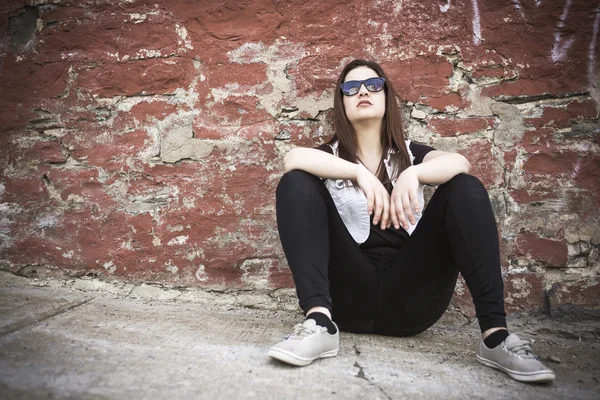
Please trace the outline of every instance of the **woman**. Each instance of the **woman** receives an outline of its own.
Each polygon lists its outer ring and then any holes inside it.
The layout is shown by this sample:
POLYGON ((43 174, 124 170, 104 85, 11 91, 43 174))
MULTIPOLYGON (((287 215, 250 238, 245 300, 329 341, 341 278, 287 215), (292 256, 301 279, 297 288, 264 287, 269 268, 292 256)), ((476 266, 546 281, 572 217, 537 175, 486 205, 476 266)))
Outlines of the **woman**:
POLYGON ((329 142, 315 149, 296 148, 285 156, 285 173, 278 186, 276 204, 279 234, 295 283, 300 305, 306 317, 303 323, 296 325, 292 334, 269 350, 269 357, 298 366, 307 365, 315 359, 337 355, 339 347, 339 329, 350 332, 403 336, 415 335, 427 329, 441 317, 449 303, 460 271, 473 297, 482 336, 476 359, 483 364, 502 370, 515 379, 528 382, 551 382, 555 374, 538 361, 531 351, 530 343, 507 331, 503 299, 503 290, 496 223, 486 190, 478 179, 468 174, 470 164, 462 155, 440 151, 405 139, 395 91, 380 66, 370 61, 356 60, 345 66, 338 80, 334 97, 334 136, 329 142), (423 184, 439 185, 424 211, 423 184))

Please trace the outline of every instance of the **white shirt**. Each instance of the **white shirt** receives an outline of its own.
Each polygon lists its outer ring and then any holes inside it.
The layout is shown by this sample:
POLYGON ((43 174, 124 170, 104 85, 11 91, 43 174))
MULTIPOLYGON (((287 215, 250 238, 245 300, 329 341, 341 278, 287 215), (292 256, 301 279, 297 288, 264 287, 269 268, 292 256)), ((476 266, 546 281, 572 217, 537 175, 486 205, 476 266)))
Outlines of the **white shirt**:
MULTIPOLYGON (((362 190, 356 190, 351 181, 339 179, 335 180, 331 179, 327 179, 324 183, 330 193, 339 214, 346 227, 354 239, 359 244, 364 243, 370 235, 370 218, 367 207, 367 198, 362 190)), ((395 167, 390 164, 390 157, 394 152, 390 149, 387 156, 384 160, 384 165, 394 187, 397 177, 391 177, 395 167)), ((423 184, 419 184, 417 195, 420 210, 424 210, 423 184)), ((408 221, 409 227, 407 231, 409 235, 414 231, 421 217, 422 213, 416 214, 413 208, 413 214, 415 218, 415 224, 413 225, 408 221)), ((411 140, 405 140, 406 145, 411 163, 413 166, 415 158, 410 149, 411 140)), ((338 146, 338 142, 336 141, 328 145, 332 150, 334 155, 339 157, 338 146)))

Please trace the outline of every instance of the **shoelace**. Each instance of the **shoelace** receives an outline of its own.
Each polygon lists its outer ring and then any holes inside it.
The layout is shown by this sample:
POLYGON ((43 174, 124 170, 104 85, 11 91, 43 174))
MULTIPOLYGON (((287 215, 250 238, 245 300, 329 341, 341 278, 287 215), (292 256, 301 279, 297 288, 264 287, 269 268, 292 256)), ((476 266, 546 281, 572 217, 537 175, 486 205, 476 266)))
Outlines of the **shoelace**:
POLYGON ((534 342, 534 340, 519 340, 511 345, 510 347, 506 346, 506 349, 511 353, 516 355, 520 358, 529 359, 537 359, 537 357, 533 354, 531 346, 534 342))
POLYGON ((319 332, 319 330, 324 328, 317 326, 313 328, 309 328, 305 326, 301 323, 297 323, 294 327, 293 333, 289 335, 286 339, 302 339, 313 335, 319 332))

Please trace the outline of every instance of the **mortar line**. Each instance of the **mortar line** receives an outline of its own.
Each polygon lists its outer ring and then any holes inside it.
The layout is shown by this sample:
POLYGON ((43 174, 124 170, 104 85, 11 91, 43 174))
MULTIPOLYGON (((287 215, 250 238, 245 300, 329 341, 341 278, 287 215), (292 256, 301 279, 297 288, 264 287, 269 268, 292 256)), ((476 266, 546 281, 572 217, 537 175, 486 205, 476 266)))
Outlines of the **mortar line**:
POLYGON ((21 321, 16 322, 5 327, 0 329, 0 337, 7 336, 20 330, 38 324, 56 316, 67 312, 83 305, 84 305, 95 298, 93 297, 83 301, 75 303, 76 304, 70 303, 69 305, 59 306, 57 310, 50 312, 46 313, 42 313, 40 317, 34 317, 33 320, 28 319, 21 321))

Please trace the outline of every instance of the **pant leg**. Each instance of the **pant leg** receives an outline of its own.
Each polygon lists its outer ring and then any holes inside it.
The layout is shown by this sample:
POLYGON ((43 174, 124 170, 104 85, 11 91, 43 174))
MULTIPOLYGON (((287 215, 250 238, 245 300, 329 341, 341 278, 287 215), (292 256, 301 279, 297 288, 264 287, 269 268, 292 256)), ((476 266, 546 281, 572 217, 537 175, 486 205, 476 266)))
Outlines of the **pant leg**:
POLYGON ((386 334, 401 335, 416 334, 426 329, 439 319, 449 304, 455 284, 458 269, 465 280, 473 299, 481 331, 494 327, 506 326, 497 228, 488 194, 483 185, 476 177, 466 174, 459 174, 446 183, 439 186, 429 202, 414 232, 389 265, 385 273, 379 331, 386 334))
POLYGON ((277 221, 280 238, 288 263, 292 272, 301 309, 306 313, 311 307, 322 306, 331 310, 333 319, 342 330, 367 332, 373 329, 378 294, 379 290, 377 273, 369 258, 354 240, 343 223, 327 189, 318 177, 299 170, 294 170, 284 174, 280 181, 276 193, 276 205, 277 221))

